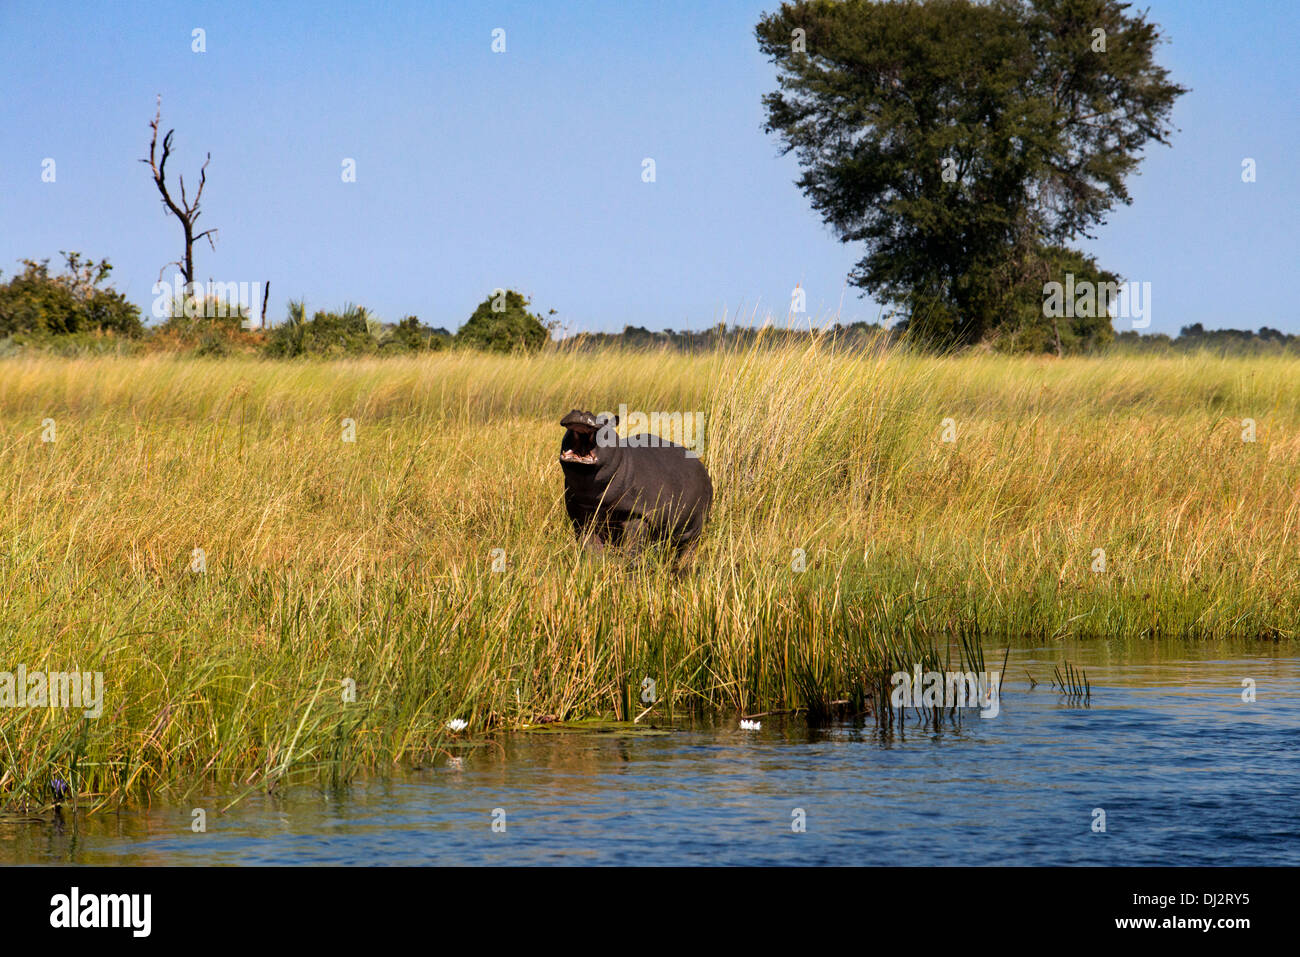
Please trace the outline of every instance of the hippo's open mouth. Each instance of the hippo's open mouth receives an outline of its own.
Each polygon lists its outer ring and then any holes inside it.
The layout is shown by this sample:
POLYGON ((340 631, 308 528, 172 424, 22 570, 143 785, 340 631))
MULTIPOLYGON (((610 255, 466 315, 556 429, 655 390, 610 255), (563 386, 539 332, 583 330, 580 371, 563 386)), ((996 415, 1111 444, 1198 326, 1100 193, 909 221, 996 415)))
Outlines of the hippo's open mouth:
POLYGON ((598 464, 598 459, 594 450, 587 454, 580 454, 571 449, 567 449, 561 452, 560 461, 565 462, 588 465, 593 465, 598 464))
POLYGON ((596 436, 599 427, 604 423, 590 413, 573 410, 560 422, 567 430, 563 439, 560 462, 587 465, 599 465, 596 436))
POLYGON ((564 439, 560 459, 563 462, 587 465, 597 465, 598 461, 595 430, 577 426, 571 426, 564 439))

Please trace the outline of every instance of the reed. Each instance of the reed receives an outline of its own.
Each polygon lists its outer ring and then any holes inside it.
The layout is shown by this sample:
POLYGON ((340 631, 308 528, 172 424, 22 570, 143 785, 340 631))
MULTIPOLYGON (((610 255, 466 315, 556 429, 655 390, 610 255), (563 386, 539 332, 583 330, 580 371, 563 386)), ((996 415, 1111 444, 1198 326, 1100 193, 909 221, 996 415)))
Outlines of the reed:
POLYGON ((1067 661, 1064 665, 1064 671, 1060 665, 1054 666, 1053 679, 1053 687, 1057 688, 1061 694, 1068 698, 1086 703, 1090 702, 1091 690, 1090 683, 1087 678, 1086 671, 1076 668, 1067 661))

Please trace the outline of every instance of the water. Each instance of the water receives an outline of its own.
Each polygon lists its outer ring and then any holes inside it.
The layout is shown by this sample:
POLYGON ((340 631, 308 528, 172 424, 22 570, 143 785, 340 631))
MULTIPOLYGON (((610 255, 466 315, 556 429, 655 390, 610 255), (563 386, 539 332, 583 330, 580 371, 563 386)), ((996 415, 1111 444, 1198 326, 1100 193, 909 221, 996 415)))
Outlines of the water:
POLYGON ((334 791, 302 787, 283 795, 252 794, 223 814, 229 795, 209 795, 180 806, 39 821, 0 818, 0 862, 101 864, 905 864, 1300 864, 1300 660, 1289 650, 1257 645, 1228 654, 1188 646, 1119 648, 1094 644, 1012 651, 999 716, 982 720, 974 710, 938 733, 911 722, 901 735, 882 740, 871 723, 812 729, 800 720, 765 717, 759 732, 740 732, 734 720, 658 737, 617 738, 607 735, 515 735, 465 757, 459 769, 444 764, 334 791), (1090 708, 1069 702, 1045 683, 1062 655, 1087 669, 1093 688, 1090 708), (207 832, 192 832, 192 807, 207 809, 207 832), (1258 701, 1243 703, 1241 679, 1256 681, 1258 701), (492 831, 493 811, 505 811, 505 833, 492 831), (795 809, 804 811, 806 832, 793 831, 795 809), (1105 833, 1092 830, 1098 807, 1105 812, 1105 833), (1042 683, 1031 692, 1026 669, 1042 683))

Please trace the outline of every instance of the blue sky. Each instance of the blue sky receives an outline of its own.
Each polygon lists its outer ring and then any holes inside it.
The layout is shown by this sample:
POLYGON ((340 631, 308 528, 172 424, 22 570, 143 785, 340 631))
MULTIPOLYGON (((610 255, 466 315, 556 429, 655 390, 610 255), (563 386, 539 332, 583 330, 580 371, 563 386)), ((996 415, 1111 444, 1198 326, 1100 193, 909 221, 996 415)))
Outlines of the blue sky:
MULTIPOLYGON (((193 189, 205 151, 212 151, 200 225, 220 229, 216 251, 196 249, 197 278, 272 283, 271 315, 279 321, 291 296, 319 308, 360 302, 391 322, 409 313, 454 330, 495 286, 518 288, 573 331, 618 331, 626 324, 690 330, 771 312, 784 322, 794 284, 803 284, 811 318, 876 321, 881 309, 844 282, 862 249, 838 243, 793 184, 798 168, 762 130, 761 96, 774 87, 774 68, 758 53, 753 25, 776 2, 700 2, 340 3, 106 3, 30 5, 0 0, 0 268, 9 276, 23 257, 57 259, 62 248, 113 261, 115 285, 147 311, 160 267, 180 254, 180 225, 164 213, 145 165, 155 95, 163 95, 163 128, 177 128, 170 167, 193 189), (356 159, 356 183, 341 181, 343 158, 356 159), (193 29, 206 30, 206 53, 191 52, 193 29), (642 182, 642 160, 655 160, 656 182, 642 182), (56 182, 40 179, 45 158, 56 160, 56 182), (505 29, 506 52, 491 51, 495 28, 505 29)), ((1170 37, 1159 58, 1191 90, 1176 107, 1173 148, 1153 147, 1130 187, 1135 202, 1116 211, 1085 248, 1126 279, 1152 283, 1152 333, 1186 326, 1300 329, 1300 309, 1292 290, 1300 254, 1295 165, 1300 152, 1300 4, 1287 0, 1150 0, 1150 13, 1170 37), (1257 162, 1257 182, 1242 183, 1240 163, 1248 156, 1257 162)))

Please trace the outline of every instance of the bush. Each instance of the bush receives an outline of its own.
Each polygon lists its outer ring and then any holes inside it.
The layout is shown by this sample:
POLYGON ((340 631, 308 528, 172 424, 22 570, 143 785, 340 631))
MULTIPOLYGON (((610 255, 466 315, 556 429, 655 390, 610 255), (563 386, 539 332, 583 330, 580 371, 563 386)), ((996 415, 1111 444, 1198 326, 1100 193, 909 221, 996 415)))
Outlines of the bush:
POLYGON ((380 323, 371 318, 365 307, 348 304, 340 314, 319 310, 306 320, 304 301, 290 301, 287 322, 273 329, 269 336, 266 352, 269 356, 284 357, 309 356, 325 357, 372 353, 378 349, 378 338, 372 332, 372 326, 381 327, 380 323))
POLYGON ((526 311, 530 301, 521 294, 511 290, 484 300, 457 333, 455 343, 493 352, 537 351, 550 340, 550 330, 539 317, 526 311))
POLYGON ((383 323, 362 306, 347 305, 341 313, 318 310, 307 320, 304 302, 290 301, 287 322, 271 330, 267 338, 265 352, 270 357, 292 357, 303 356, 324 357, 381 353, 386 354, 442 350, 453 340, 448 330, 423 325, 416 316, 408 316, 395 325, 383 323))
POLYGON ((385 327, 385 334, 380 343, 382 352, 402 352, 437 351, 447 348, 453 338, 446 329, 429 327, 422 324, 417 316, 407 316, 394 327, 385 327))
POLYGON ((0 287, 0 338, 23 336, 39 340, 43 337, 95 333, 136 338, 144 333, 139 309, 110 287, 101 286, 113 269, 107 259, 98 262, 84 261, 78 252, 64 253, 65 271, 53 277, 49 274, 48 261, 21 260, 26 269, 0 287))
POLYGON ((161 325, 150 331, 150 343, 155 348, 188 351, 200 356, 223 356, 235 353, 254 353, 264 341, 260 331, 250 329, 244 324, 252 317, 249 307, 233 303, 227 303, 216 297, 209 297, 201 303, 196 296, 188 300, 177 299, 172 303, 169 316, 161 325))

